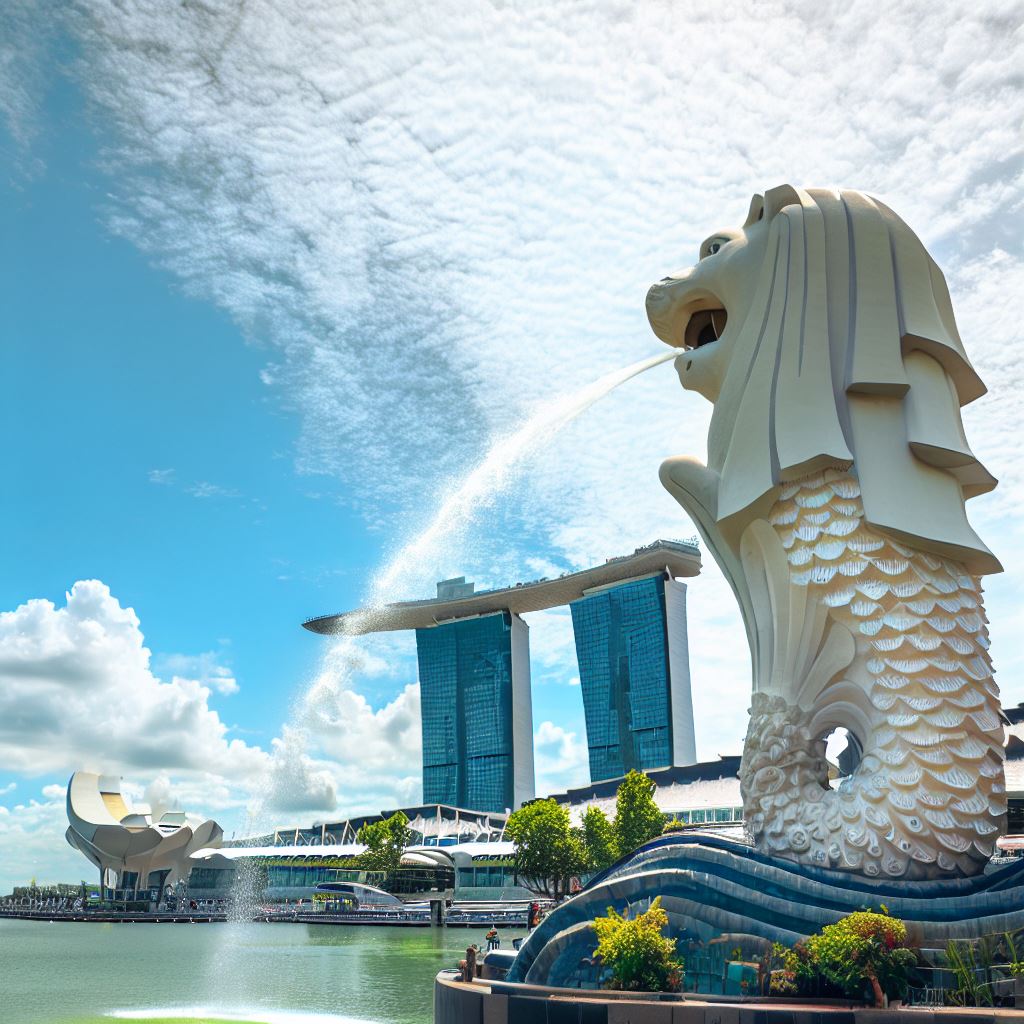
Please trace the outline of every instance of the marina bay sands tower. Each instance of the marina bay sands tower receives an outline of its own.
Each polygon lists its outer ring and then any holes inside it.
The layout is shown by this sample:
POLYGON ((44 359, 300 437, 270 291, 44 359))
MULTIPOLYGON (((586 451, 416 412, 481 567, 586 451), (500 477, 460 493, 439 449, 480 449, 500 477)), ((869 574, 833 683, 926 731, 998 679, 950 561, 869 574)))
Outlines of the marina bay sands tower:
POLYGON ((592 783, 618 777, 629 771, 691 764, 696 762, 686 625, 686 585, 678 579, 700 573, 699 550, 692 544, 660 540, 630 554, 582 571, 502 589, 478 592, 464 577, 439 582, 435 599, 393 603, 374 616, 371 627, 350 613, 307 620, 305 627, 324 635, 350 628, 381 630, 415 629, 423 715, 423 802, 498 813, 515 808, 535 795, 528 625, 521 615, 561 605, 570 606, 580 676, 592 783))
MULTIPOLYGON (((498 812, 517 807, 535 795, 528 627, 519 615, 505 610, 491 614, 460 619, 416 630, 421 699, 423 746, 423 801, 498 812)), ((438 584, 439 597, 453 586, 473 587, 462 579, 438 584)))

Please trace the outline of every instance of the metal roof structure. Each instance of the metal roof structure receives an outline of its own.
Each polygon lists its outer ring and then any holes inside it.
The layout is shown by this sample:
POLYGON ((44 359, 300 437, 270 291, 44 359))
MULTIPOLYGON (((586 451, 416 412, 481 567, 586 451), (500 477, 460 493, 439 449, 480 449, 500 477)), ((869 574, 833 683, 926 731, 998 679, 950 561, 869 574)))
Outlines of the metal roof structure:
POLYGON ((377 609, 364 609, 310 618, 301 624, 309 631, 324 635, 347 633, 351 635, 432 627, 452 620, 509 611, 518 615, 568 604, 591 591, 623 581, 666 570, 672 577, 692 577, 699 574, 701 567, 700 553, 696 541, 658 540, 649 545, 636 549, 632 554, 609 559, 603 564, 552 579, 544 579, 452 598, 439 598, 392 603, 377 609))
MULTIPOLYGON (((741 759, 740 755, 720 755, 717 760, 682 766, 668 766, 656 769, 649 769, 642 771, 658 788, 723 779, 735 779, 738 775, 741 759)), ((615 795, 625 777, 620 777, 591 783, 587 785, 569 789, 562 793, 552 794, 550 798, 561 804, 583 804, 615 795)))

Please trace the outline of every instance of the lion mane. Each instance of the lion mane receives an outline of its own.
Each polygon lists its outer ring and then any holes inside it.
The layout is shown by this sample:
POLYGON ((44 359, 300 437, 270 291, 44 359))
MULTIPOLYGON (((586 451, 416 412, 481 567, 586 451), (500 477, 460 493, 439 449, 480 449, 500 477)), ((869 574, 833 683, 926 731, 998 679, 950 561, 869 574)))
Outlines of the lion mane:
MULTIPOLYGON (((861 485, 866 521, 884 534, 958 561, 975 574, 999 572, 1001 565, 967 522, 963 500, 993 489, 997 483, 972 453, 964 434, 959 409, 986 392, 962 345, 943 274, 911 229, 888 206, 860 192, 796 188, 787 184, 753 197, 744 229, 768 232, 758 273, 742 284, 752 296, 743 323, 726 329, 734 335, 728 365, 714 409, 708 440, 708 469, 717 474, 717 505, 710 513, 734 548, 744 526, 771 505, 780 486, 823 467, 854 468, 861 485)), ((652 287, 647 309, 656 335, 678 346, 683 338, 665 314, 675 278, 652 287)))

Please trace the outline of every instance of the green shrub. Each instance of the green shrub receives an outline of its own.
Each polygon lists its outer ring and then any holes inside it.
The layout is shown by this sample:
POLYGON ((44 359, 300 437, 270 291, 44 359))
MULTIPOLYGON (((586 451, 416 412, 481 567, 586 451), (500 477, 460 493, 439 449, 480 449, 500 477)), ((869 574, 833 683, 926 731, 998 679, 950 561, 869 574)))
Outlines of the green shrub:
MULTIPOLYGON (((993 1006, 992 984, 994 979, 993 967, 999 951, 998 942, 993 936, 984 936, 980 940, 959 942, 952 940, 947 943, 946 954, 947 964, 955 979, 955 985, 946 991, 947 1003, 958 1006, 993 1006)), ((1013 976, 1013 963, 1007 966, 1013 976)))
POLYGON ((665 823, 662 830, 663 834, 670 834, 684 831, 687 825, 675 818, 673 818, 665 823))
POLYGON ((825 928, 818 934, 810 937, 794 949, 794 973, 797 984, 806 987, 815 975, 852 998, 862 995, 865 979, 870 985, 876 1007, 884 1006, 884 996, 901 997, 906 993, 908 975, 917 962, 916 955, 906 945, 906 929, 902 921, 885 914, 858 911, 825 928))
POLYGON ((645 912, 631 919, 628 910, 621 915, 609 906, 607 916, 594 918, 594 928, 599 940, 596 955, 612 973, 611 988, 633 991, 675 991, 681 987, 684 965, 682 960, 676 958, 676 940, 667 938, 661 933, 668 923, 667 913, 661 908, 659 896, 645 912))
POLYGON ((777 996, 796 996, 798 993, 795 972, 783 969, 771 971, 769 985, 769 994, 777 996))

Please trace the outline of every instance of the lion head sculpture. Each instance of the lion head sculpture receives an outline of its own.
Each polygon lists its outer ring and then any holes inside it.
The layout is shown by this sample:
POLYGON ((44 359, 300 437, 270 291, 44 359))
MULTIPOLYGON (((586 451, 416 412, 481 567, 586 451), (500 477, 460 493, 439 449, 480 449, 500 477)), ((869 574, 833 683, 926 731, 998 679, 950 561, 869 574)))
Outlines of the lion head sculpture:
POLYGON ((698 481, 680 459, 667 462, 661 475, 705 531, 716 531, 736 553, 744 526, 765 513, 784 484, 827 467, 853 471, 860 481, 866 522, 894 539, 957 561, 975 575, 1000 571, 999 563, 967 522, 963 500, 992 489, 997 482, 974 457, 964 436, 959 408, 986 393, 963 348, 942 273, 909 227, 884 204, 858 191, 805 190, 783 185, 753 197, 744 226, 715 233, 702 244, 698 264, 651 287, 647 300, 648 317, 658 338, 684 350, 676 362, 683 388, 699 392, 715 405, 708 438, 707 478, 698 481))

